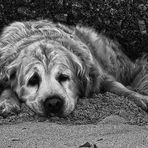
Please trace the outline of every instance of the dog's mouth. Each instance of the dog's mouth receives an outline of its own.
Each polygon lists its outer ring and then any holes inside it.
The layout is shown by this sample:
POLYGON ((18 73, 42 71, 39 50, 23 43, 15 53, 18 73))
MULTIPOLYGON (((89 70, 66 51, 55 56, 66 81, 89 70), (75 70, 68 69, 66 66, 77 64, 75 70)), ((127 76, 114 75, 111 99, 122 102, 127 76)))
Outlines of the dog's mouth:
POLYGON ((58 116, 60 116, 58 117, 62 116, 64 107, 64 99, 62 97, 58 96, 51 96, 47 98, 46 99, 43 104, 44 108, 45 116, 49 117, 58 116))
MULTIPOLYGON (((34 112, 40 116, 43 116, 48 118, 53 117, 65 117, 69 115, 74 109, 75 107, 76 101, 74 103, 74 99, 74 98, 70 98, 68 97, 66 98, 65 96, 55 95, 50 96, 52 95, 49 96, 43 99, 39 98, 33 101, 29 101, 29 100, 25 102, 28 107, 34 112)), ((77 100, 77 99, 76 97, 75 100, 77 100)))

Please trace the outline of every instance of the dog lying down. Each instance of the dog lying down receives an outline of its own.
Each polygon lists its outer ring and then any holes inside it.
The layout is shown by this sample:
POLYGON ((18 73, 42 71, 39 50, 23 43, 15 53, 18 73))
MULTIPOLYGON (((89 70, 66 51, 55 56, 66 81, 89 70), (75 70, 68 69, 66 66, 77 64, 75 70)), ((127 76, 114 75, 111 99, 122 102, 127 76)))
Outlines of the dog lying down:
POLYGON ((94 29, 81 26, 71 27, 73 26, 66 26, 59 23, 56 24, 46 20, 42 20, 40 21, 14 22, 9 26, 4 28, 0 38, 0 82, 3 87, 1 91, 0 102, 0 115, 5 117, 12 114, 17 113, 21 110, 21 103, 23 102, 33 110, 37 114, 50 117, 51 116, 65 116, 71 113, 75 108, 78 99, 82 97, 88 97, 94 94, 96 94, 102 91, 107 91, 124 96, 135 102, 138 106, 147 111, 148 107, 148 84, 147 63, 147 58, 138 59, 134 64, 121 50, 120 45, 101 34, 97 34, 94 29), (135 89, 143 93, 143 95, 134 91, 135 89))

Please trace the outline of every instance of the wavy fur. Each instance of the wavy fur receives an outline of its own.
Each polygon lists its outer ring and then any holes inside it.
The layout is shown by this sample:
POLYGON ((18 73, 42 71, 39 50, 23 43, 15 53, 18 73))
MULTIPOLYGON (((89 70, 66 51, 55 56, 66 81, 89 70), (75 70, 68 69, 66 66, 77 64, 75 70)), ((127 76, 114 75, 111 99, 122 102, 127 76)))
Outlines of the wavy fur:
MULTIPOLYGON (((46 20, 39 21, 15 22, 4 28, 0 38, 0 61, 1 81, 7 83, 9 89, 15 94, 19 101, 24 101, 31 109, 40 114, 45 114, 45 112, 53 112, 49 109, 44 109, 44 106, 50 107, 41 102, 45 102, 51 105, 51 101, 45 101, 48 100, 53 100, 53 98, 57 101, 62 100, 64 105, 60 111, 60 114, 67 115, 74 109, 78 97, 86 96, 87 97, 95 93, 99 93, 102 90, 108 91, 128 97, 144 110, 147 110, 148 97, 147 96, 148 85, 147 64, 147 60, 143 59, 139 60, 134 64, 122 51, 120 45, 116 42, 109 39, 103 35, 98 33, 93 29, 81 26, 71 27, 60 24, 61 23, 55 24, 46 20), (34 86, 28 87, 27 83, 33 74, 35 66, 37 70, 36 73, 39 73, 39 80, 41 81, 37 89, 34 86), (61 81, 57 83, 57 76, 60 72, 62 76, 65 75, 66 70, 66 77, 62 78, 62 86, 61 81), (139 94, 133 90, 138 90, 146 95, 139 94), (125 86, 131 86, 130 90, 125 86), (49 85, 52 81, 53 86, 49 85), (32 93, 28 91, 32 89, 32 93), (45 79, 49 81, 42 81, 45 79)), ((1 112, 2 115, 12 111, 5 108, 1 112)), ((2 101, 7 99, 0 99, 0 106, 8 106, 2 101)), ((3 97, 3 91, 1 95, 3 97)))

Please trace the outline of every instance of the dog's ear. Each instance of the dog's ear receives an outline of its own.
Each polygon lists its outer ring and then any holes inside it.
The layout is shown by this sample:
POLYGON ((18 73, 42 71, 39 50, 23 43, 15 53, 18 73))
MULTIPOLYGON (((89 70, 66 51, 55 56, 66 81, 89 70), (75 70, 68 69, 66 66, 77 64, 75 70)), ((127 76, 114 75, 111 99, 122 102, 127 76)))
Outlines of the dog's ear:
POLYGON ((6 89, 10 88, 10 85, 8 76, 4 70, 4 68, 0 68, 0 94, 6 89))
POLYGON ((12 89, 17 83, 17 68, 16 67, 12 67, 10 68, 5 71, 5 76, 6 74, 5 79, 7 79, 7 82, 12 89))
POLYGON ((76 73, 77 71, 76 76, 78 78, 78 82, 80 94, 79 93, 80 97, 87 97, 89 96, 91 92, 89 91, 91 91, 91 87, 92 87, 95 80, 94 81, 95 77, 96 77, 93 69, 86 67, 85 63, 84 65, 83 63, 80 68, 80 66, 75 67, 77 68, 76 73))
POLYGON ((5 77, 3 73, 1 73, 0 76, 0 95, 5 89, 10 88, 8 81, 8 79, 5 74, 5 77))

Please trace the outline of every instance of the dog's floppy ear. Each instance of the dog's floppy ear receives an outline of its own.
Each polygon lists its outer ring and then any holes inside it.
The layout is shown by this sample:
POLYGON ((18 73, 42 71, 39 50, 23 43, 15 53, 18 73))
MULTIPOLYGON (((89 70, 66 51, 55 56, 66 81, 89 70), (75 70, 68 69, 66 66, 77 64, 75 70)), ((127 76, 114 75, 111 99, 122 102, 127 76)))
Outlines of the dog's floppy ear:
POLYGON ((9 63, 3 63, 5 64, 1 65, 0 71, 1 69, 1 75, 2 75, 0 79, 0 80, 8 85, 9 85, 10 89, 11 88, 15 85, 16 85, 16 79, 17 81, 16 77, 17 79, 18 67, 19 63, 18 63, 14 61, 13 62, 8 64, 9 63))
POLYGON ((5 71, 4 72, 4 68, 0 68, 0 95, 5 89, 10 88, 9 78, 8 77, 5 71))
POLYGON ((8 81, 8 79, 5 74, 5 77, 3 73, 1 73, 0 76, 0 95, 5 89, 10 88, 8 81))
POLYGON ((11 88, 12 88, 17 85, 17 81, 18 77, 17 79, 18 73, 18 66, 14 65, 16 66, 12 66, 8 67, 8 69, 6 71, 7 80, 11 88))
POLYGON ((96 90, 99 91, 99 89, 100 81, 99 83, 101 72, 100 74, 98 70, 95 66, 91 65, 92 66, 88 67, 84 64, 82 64, 83 66, 81 67, 77 65, 76 68, 77 74, 76 74, 78 78, 78 82, 80 93, 80 97, 85 97, 83 96, 87 97, 96 91, 96 90))

